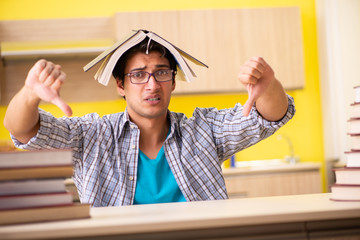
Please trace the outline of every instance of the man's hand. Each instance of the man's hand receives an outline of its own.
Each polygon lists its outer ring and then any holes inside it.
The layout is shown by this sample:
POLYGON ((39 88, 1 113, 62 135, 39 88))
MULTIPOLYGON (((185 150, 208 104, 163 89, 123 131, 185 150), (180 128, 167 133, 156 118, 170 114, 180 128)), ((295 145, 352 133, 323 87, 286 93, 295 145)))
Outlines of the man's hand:
POLYGON ((248 93, 248 101, 244 104, 243 113, 244 116, 248 116, 250 112, 251 108, 260 96, 266 91, 269 86, 275 79, 274 72, 271 67, 267 64, 263 58, 259 57, 253 57, 248 60, 245 63, 240 69, 240 74, 239 72, 238 79, 246 86, 248 93))
POLYGON ((72 111, 69 105, 64 102, 60 97, 59 93, 62 85, 66 77, 65 73, 61 70, 61 66, 45 60, 39 60, 31 69, 29 72, 24 85, 34 93, 34 97, 52 103, 57 106, 68 116, 72 116, 72 111))

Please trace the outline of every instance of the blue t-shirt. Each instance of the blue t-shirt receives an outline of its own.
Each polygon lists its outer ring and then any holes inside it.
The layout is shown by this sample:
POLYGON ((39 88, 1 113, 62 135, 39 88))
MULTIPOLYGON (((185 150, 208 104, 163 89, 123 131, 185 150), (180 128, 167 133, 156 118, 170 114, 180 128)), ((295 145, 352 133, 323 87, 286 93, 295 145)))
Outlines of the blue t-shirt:
POLYGON ((157 159, 149 159, 140 149, 139 152, 138 167, 136 187, 134 199, 134 204, 168 203, 169 202, 185 202, 186 200, 178 186, 178 185, 166 159, 163 147, 162 146, 156 158, 157 159))

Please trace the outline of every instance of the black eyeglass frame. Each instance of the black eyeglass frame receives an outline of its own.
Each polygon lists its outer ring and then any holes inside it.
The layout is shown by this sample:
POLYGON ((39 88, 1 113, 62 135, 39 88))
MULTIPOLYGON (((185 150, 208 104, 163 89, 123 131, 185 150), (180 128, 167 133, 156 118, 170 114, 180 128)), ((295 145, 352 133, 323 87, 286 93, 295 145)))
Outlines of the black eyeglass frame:
POLYGON ((124 76, 128 76, 130 78, 130 82, 133 84, 145 84, 149 82, 151 76, 153 76, 156 82, 167 82, 173 80, 176 73, 177 72, 172 69, 160 69, 156 71, 152 73, 151 73, 144 71, 136 71, 125 74, 124 75, 124 76), (170 71, 172 75, 171 79, 163 81, 158 81, 156 78, 155 74, 160 71, 165 71, 163 70, 168 70, 170 71), (132 79, 132 75, 139 72, 146 73, 148 76, 147 81, 139 83, 137 82, 133 82, 132 79))

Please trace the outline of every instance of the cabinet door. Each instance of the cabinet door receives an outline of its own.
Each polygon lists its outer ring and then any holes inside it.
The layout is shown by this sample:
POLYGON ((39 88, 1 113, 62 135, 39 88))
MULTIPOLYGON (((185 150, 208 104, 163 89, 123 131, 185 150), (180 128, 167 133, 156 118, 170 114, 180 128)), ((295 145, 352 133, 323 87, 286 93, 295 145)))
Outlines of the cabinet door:
POLYGON ((352 236, 330 236, 318 238, 314 237, 309 238, 312 240, 360 240, 360 236, 356 235, 352 236))
POLYGON ((305 172, 283 173, 275 174, 247 175, 239 176, 241 175, 225 177, 225 180, 228 192, 230 198, 249 197, 258 197, 269 196, 288 195, 321 193, 321 178, 318 171, 307 171, 305 172))
POLYGON ((118 39, 122 39, 124 34, 134 29, 151 29, 185 51, 206 63, 210 68, 199 67, 190 63, 198 78, 190 84, 185 82, 178 82, 174 93, 205 93, 234 92, 245 91, 244 86, 237 81, 237 76, 240 66, 250 57, 256 55, 264 57, 273 68, 277 77, 286 89, 297 89, 304 88, 303 46, 300 9, 296 7, 279 8, 255 8, 177 11, 155 12, 120 12, 115 15, 116 35, 118 39))

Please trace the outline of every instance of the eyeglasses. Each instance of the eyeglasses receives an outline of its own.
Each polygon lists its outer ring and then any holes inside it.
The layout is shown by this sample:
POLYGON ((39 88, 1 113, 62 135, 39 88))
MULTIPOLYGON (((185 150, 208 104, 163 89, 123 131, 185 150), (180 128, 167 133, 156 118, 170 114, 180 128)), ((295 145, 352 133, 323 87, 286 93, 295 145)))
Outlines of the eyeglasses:
POLYGON ((168 69, 161 69, 151 73, 144 71, 134 71, 124 75, 127 76, 130 78, 131 83, 136 84, 143 84, 148 83, 151 76, 153 76, 157 82, 165 82, 169 81, 173 79, 173 74, 174 70, 168 69))

